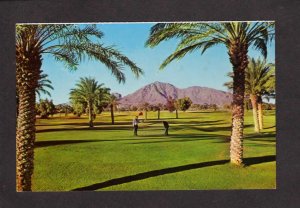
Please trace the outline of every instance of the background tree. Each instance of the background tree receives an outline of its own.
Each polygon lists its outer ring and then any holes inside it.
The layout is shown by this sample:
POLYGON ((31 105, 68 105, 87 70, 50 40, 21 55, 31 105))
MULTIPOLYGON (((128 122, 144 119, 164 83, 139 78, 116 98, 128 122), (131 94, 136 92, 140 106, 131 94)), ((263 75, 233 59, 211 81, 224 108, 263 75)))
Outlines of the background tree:
POLYGON ((178 115, 178 111, 180 108, 180 104, 178 99, 174 99, 173 101, 174 103, 175 113, 176 117, 174 118, 178 119, 179 118, 178 115))
POLYGON ((49 117, 49 115, 54 115, 56 111, 55 105, 54 105, 52 100, 48 100, 48 99, 43 100, 41 99, 39 103, 38 102, 36 106, 37 110, 37 115, 39 115, 44 119, 49 117))
POLYGON ((141 106, 141 111, 142 109, 145 113, 145 120, 147 120, 147 113, 149 109, 150 104, 147 102, 143 103, 141 106))
POLYGON ((85 113, 87 107, 85 103, 83 103, 77 102, 72 100, 71 103, 71 107, 72 105, 74 115, 77 115, 79 117, 83 114, 85 113))
POLYGON ((156 106, 156 107, 158 114, 158 120, 160 120, 160 112, 163 108, 163 104, 162 103, 158 103, 156 106))
POLYGON ((192 100, 188 97, 183 97, 185 98, 178 99, 179 109, 185 112, 187 110, 191 107, 192 103, 192 100))
POLYGON ((18 110, 16 139, 17 159, 17 191, 31 191, 31 177, 33 172, 35 131, 35 91, 38 87, 38 81, 41 73, 42 59, 42 54, 50 54, 58 61, 63 61, 70 70, 76 70, 79 63, 85 57, 96 60, 102 63, 109 69, 119 82, 125 82, 125 76, 123 72, 124 66, 129 66, 137 78, 143 71, 134 63, 121 53, 110 46, 105 46, 98 41, 103 37, 103 33, 96 28, 96 25, 88 25, 56 24, 25 24, 27 25, 17 24, 16 27, 16 84, 18 91, 19 105, 18 110))
POLYGON ((70 96, 70 100, 75 103, 81 103, 86 104, 88 110, 89 120, 89 126, 93 128, 93 121, 95 118, 95 112, 103 102, 107 101, 107 97, 109 96, 109 89, 102 86, 105 84, 98 84, 98 83, 94 78, 90 78, 84 77, 86 78, 80 78, 80 80, 75 84, 76 88, 72 89, 71 88, 70 96))
POLYGON ((111 116, 111 120, 113 126, 114 124, 114 112, 116 108, 118 103, 117 101, 118 101, 117 97, 113 94, 111 94, 108 98, 108 104, 110 108, 111 116))
POLYGON ((56 113, 57 111, 60 115, 60 117, 63 112, 65 114, 65 118, 68 114, 68 113, 72 113, 74 110, 72 106, 67 103, 61 103, 63 104, 59 104, 55 106, 56 109, 56 113))
POLYGON ((147 46, 153 47, 166 40, 173 38, 179 38, 180 41, 175 51, 168 57, 165 60, 160 67, 162 69, 175 59, 180 59, 188 53, 190 53, 200 49, 203 53, 209 48, 216 45, 221 44, 226 46, 231 64, 232 64, 234 76, 233 81, 233 97, 232 120, 232 129, 230 147, 230 162, 239 165, 243 163, 243 140, 244 118, 244 95, 245 69, 248 64, 248 60, 247 56, 249 47, 253 46, 262 53, 265 58, 267 55, 267 42, 274 37, 274 23, 266 22, 224 22, 222 23, 160 23, 155 25, 151 28, 150 35, 146 43, 147 46))
POLYGON ((170 96, 169 96, 166 101, 166 105, 165 103, 166 109, 170 112, 172 112, 176 110, 175 103, 176 100, 174 99, 170 96))

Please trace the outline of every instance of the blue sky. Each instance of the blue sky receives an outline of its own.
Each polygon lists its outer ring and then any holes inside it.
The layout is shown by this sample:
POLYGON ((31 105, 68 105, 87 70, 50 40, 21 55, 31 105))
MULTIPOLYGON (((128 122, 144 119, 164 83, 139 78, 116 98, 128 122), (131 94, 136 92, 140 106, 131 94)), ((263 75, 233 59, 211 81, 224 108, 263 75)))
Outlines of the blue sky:
MULTIPOLYGON (((180 88, 184 88, 192 86, 200 86, 209 87, 225 91, 228 90, 222 85, 230 79, 225 75, 232 69, 225 46, 219 45, 209 49, 202 55, 200 51, 188 54, 179 61, 175 60, 163 70, 159 70, 159 67, 165 58, 173 52, 179 40, 171 40, 164 42, 153 48, 149 48, 144 46, 149 35, 150 29, 153 23, 122 23, 114 24, 104 23, 96 26, 105 34, 100 42, 107 46, 112 45, 133 61, 144 70, 144 75, 137 80, 129 68, 125 68, 126 82, 124 85, 117 82, 116 78, 112 76, 110 71, 101 63, 94 61, 85 61, 80 64, 77 71, 70 71, 61 63, 54 60, 51 56, 47 55, 43 56, 43 62, 42 69, 44 73, 48 74, 54 88, 51 92, 51 98, 55 104, 64 103, 69 101, 69 94, 70 90, 81 77, 93 77, 100 83, 104 83, 105 86, 110 88, 112 92, 117 92, 124 96, 135 91, 141 87, 156 81, 166 82, 174 85, 180 88)), ((275 62, 275 44, 274 41, 268 46, 268 56, 267 58, 269 62, 275 62)), ((249 56, 258 58, 261 55, 250 47, 249 56)), ((43 99, 48 96, 42 96, 43 99)))

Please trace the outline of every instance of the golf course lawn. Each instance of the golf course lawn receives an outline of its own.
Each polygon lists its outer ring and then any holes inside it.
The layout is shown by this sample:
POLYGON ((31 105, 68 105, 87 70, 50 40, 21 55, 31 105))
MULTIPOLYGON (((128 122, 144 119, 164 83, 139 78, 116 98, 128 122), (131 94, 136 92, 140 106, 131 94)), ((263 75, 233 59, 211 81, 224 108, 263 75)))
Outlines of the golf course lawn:
POLYGON ((229 163, 229 143, 231 127, 231 113, 224 111, 179 112, 179 119, 175 119, 175 114, 163 111, 161 115, 161 120, 157 120, 157 112, 148 112, 148 120, 140 123, 137 137, 133 137, 132 120, 138 112, 115 112, 115 125, 110 124, 110 112, 105 112, 97 116, 94 128, 88 128, 88 119, 85 115, 78 119, 71 114, 67 117, 57 115, 48 119, 37 119, 36 124, 37 131, 36 135, 33 183, 32 191, 60 191, 83 190, 182 190, 237 189, 276 189, 276 140, 275 111, 264 111, 264 130, 260 133, 254 133, 252 111, 245 111, 244 148, 245 167, 237 167, 229 163), (170 123, 169 136, 164 136, 163 119, 170 123))

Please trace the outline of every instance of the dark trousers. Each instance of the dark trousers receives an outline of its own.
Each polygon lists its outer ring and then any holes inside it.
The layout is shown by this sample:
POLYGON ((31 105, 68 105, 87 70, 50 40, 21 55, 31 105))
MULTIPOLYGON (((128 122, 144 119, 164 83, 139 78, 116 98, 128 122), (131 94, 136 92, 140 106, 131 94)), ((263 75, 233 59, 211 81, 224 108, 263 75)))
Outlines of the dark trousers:
POLYGON ((168 128, 169 127, 165 128, 165 135, 168 135, 168 128))
POLYGON ((134 125, 134 136, 137 136, 138 126, 139 125, 134 125))

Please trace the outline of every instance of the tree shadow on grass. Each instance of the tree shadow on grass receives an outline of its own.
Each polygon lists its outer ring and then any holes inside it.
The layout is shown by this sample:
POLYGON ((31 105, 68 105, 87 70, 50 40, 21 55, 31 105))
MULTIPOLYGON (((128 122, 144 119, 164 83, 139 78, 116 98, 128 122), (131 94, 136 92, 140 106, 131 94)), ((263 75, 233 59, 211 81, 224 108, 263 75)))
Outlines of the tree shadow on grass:
MULTIPOLYGON (((56 123, 42 124, 36 123, 36 126, 77 126, 88 127, 89 125, 88 121, 84 122, 74 122, 60 123, 56 123)), ((93 122, 94 126, 105 125, 110 125, 115 126, 122 125, 120 126, 125 125, 130 125, 133 123, 128 121, 121 122, 115 121, 115 124, 113 125, 109 122, 95 121, 97 122, 93 122)))
POLYGON ((114 130, 118 131, 123 130, 132 130, 132 127, 130 126, 116 126, 113 125, 109 126, 100 126, 89 128, 91 127, 86 126, 70 128, 58 128, 42 129, 36 130, 37 133, 48 132, 52 132, 67 131, 71 131, 84 130, 88 131, 103 130, 114 130))
POLYGON ((126 143, 129 144, 140 144, 159 143, 166 143, 183 142, 198 141, 209 140, 213 140, 222 139, 226 137, 227 136, 222 135, 212 134, 188 134, 184 135, 178 134, 172 134, 167 136, 161 135, 143 135, 138 137, 145 138, 149 138, 148 140, 144 141, 140 141, 139 139, 135 140, 137 142, 126 143), (161 140, 152 141, 148 141, 151 139, 159 139, 161 140), (155 137, 159 137, 160 138, 155 138, 155 137))
POLYGON ((56 146, 60 145, 75 144, 83 143, 96 142, 113 141, 115 140, 53 140, 51 141, 36 141, 34 147, 35 145, 35 148, 43 147, 56 146))
POLYGON ((257 157, 245 158, 243 160, 243 164, 244 162, 245 166, 249 166, 257 164, 259 164, 267 162, 271 162, 276 161, 276 156, 274 155, 268 155, 266 156, 257 157))
POLYGON ((276 143, 276 133, 263 133, 259 134, 254 134, 247 136, 245 136, 244 140, 255 141, 270 142, 274 143, 275 141, 276 143))
MULTIPOLYGON (((179 166, 175 167, 171 167, 158 170, 156 170, 140 173, 133 175, 122 177, 98 183, 83 187, 77 188, 70 191, 92 191, 109 187, 122 184, 146 179, 163 175, 169 174, 201 168, 214 166, 219 165, 223 165, 230 162, 228 161, 230 160, 219 160, 217 161, 213 161, 197 163, 179 166)), ((246 166, 263 163, 266 162, 271 162, 276 160, 275 155, 269 155, 267 156, 245 158, 244 161, 246 166)))

